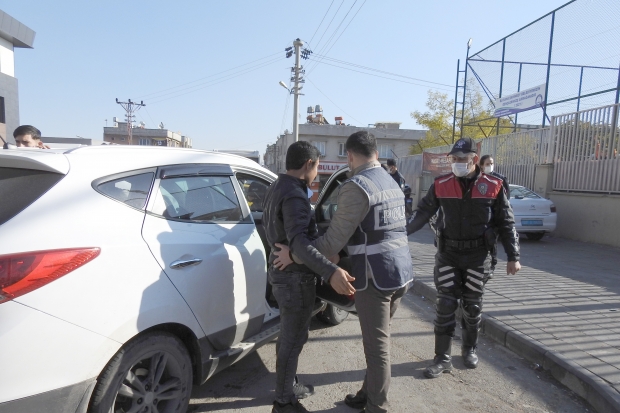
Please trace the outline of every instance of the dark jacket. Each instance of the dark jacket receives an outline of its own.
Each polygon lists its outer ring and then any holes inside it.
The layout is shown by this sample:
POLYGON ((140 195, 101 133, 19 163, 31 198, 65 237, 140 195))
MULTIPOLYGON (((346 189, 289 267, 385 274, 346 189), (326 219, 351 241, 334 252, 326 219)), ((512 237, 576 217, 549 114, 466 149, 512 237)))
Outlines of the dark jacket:
POLYGON ((402 174, 397 170, 392 174, 390 174, 390 175, 398 185, 399 186, 401 190, 403 190, 405 185, 405 180, 402 174))
POLYGON ((510 199, 510 191, 509 182, 507 177, 501 174, 496 172, 492 172, 490 175, 494 176, 502 180, 502 185, 506 193, 507 200, 508 199, 510 199))
POLYGON ((428 221, 440 208, 443 212, 443 218, 437 224, 443 238, 461 241, 483 239, 486 229, 493 228, 498 232, 509 261, 519 261, 519 244, 512 210, 502 186, 502 182, 496 178, 478 171, 474 178, 458 178, 452 173, 438 177, 430 187, 425 197, 419 202, 415 217, 407 226, 408 235, 415 232, 423 227, 428 221))
POLYGON ((263 222, 267 240, 272 250, 269 259, 270 266, 276 258, 272 251, 277 251, 276 243, 288 245, 290 249, 304 264, 292 263, 283 271, 292 272, 318 273, 326 282, 338 267, 327 259, 310 244, 318 236, 318 232, 313 212, 308 199, 306 182, 285 174, 280 174, 278 178, 270 187, 265 197, 264 203, 263 222))

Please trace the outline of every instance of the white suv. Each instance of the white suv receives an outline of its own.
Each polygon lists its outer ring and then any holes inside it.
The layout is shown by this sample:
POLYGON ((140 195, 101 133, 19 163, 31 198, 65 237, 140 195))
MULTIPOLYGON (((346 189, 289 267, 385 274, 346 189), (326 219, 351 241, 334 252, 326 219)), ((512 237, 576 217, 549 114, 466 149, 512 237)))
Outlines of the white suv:
MULTIPOLYGON (((267 247, 262 238, 261 198, 276 176, 252 161, 241 157, 189 149, 101 146, 68 150, 0 149, 0 412, 185 412, 193 384, 199 384, 278 335, 279 314, 269 290, 266 274, 267 247)), ((316 312, 326 304, 317 300, 316 312)))

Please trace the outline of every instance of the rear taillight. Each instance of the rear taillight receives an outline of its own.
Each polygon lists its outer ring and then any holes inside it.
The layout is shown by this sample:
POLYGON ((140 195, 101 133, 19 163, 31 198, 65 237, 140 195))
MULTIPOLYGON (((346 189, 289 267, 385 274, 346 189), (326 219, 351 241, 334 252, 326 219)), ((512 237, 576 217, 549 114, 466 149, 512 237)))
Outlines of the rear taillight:
POLYGON ((37 289, 65 275, 82 266, 97 257, 100 253, 100 248, 77 248, 71 249, 40 251, 5 255, 0 255, 0 304, 37 289))
POLYGON ((551 204, 550 208, 550 212, 555 213, 556 211, 557 213, 556 208, 554 204, 551 204))

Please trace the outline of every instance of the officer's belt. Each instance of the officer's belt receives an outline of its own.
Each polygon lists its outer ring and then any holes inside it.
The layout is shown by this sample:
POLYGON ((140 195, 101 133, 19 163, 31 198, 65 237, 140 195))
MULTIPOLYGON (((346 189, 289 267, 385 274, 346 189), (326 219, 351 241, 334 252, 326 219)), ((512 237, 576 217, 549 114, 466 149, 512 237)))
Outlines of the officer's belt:
POLYGON ((472 249, 486 245, 483 238, 472 240, 452 240, 443 238, 444 246, 457 249, 472 249))

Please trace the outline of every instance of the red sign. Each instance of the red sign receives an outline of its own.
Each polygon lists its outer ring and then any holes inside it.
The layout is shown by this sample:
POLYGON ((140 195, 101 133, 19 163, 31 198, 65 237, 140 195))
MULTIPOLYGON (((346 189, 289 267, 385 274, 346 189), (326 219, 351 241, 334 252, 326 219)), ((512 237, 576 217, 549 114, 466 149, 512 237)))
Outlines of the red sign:
POLYGON ((343 166, 344 166, 348 165, 346 163, 332 162, 319 162, 318 169, 318 173, 321 174, 331 174, 339 169, 343 166))
POLYGON ((430 174, 435 177, 452 172, 450 160, 447 157, 447 153, 443 153, 437 154, 433 153, 423 152, 423 171, 432 173, 430 174))

